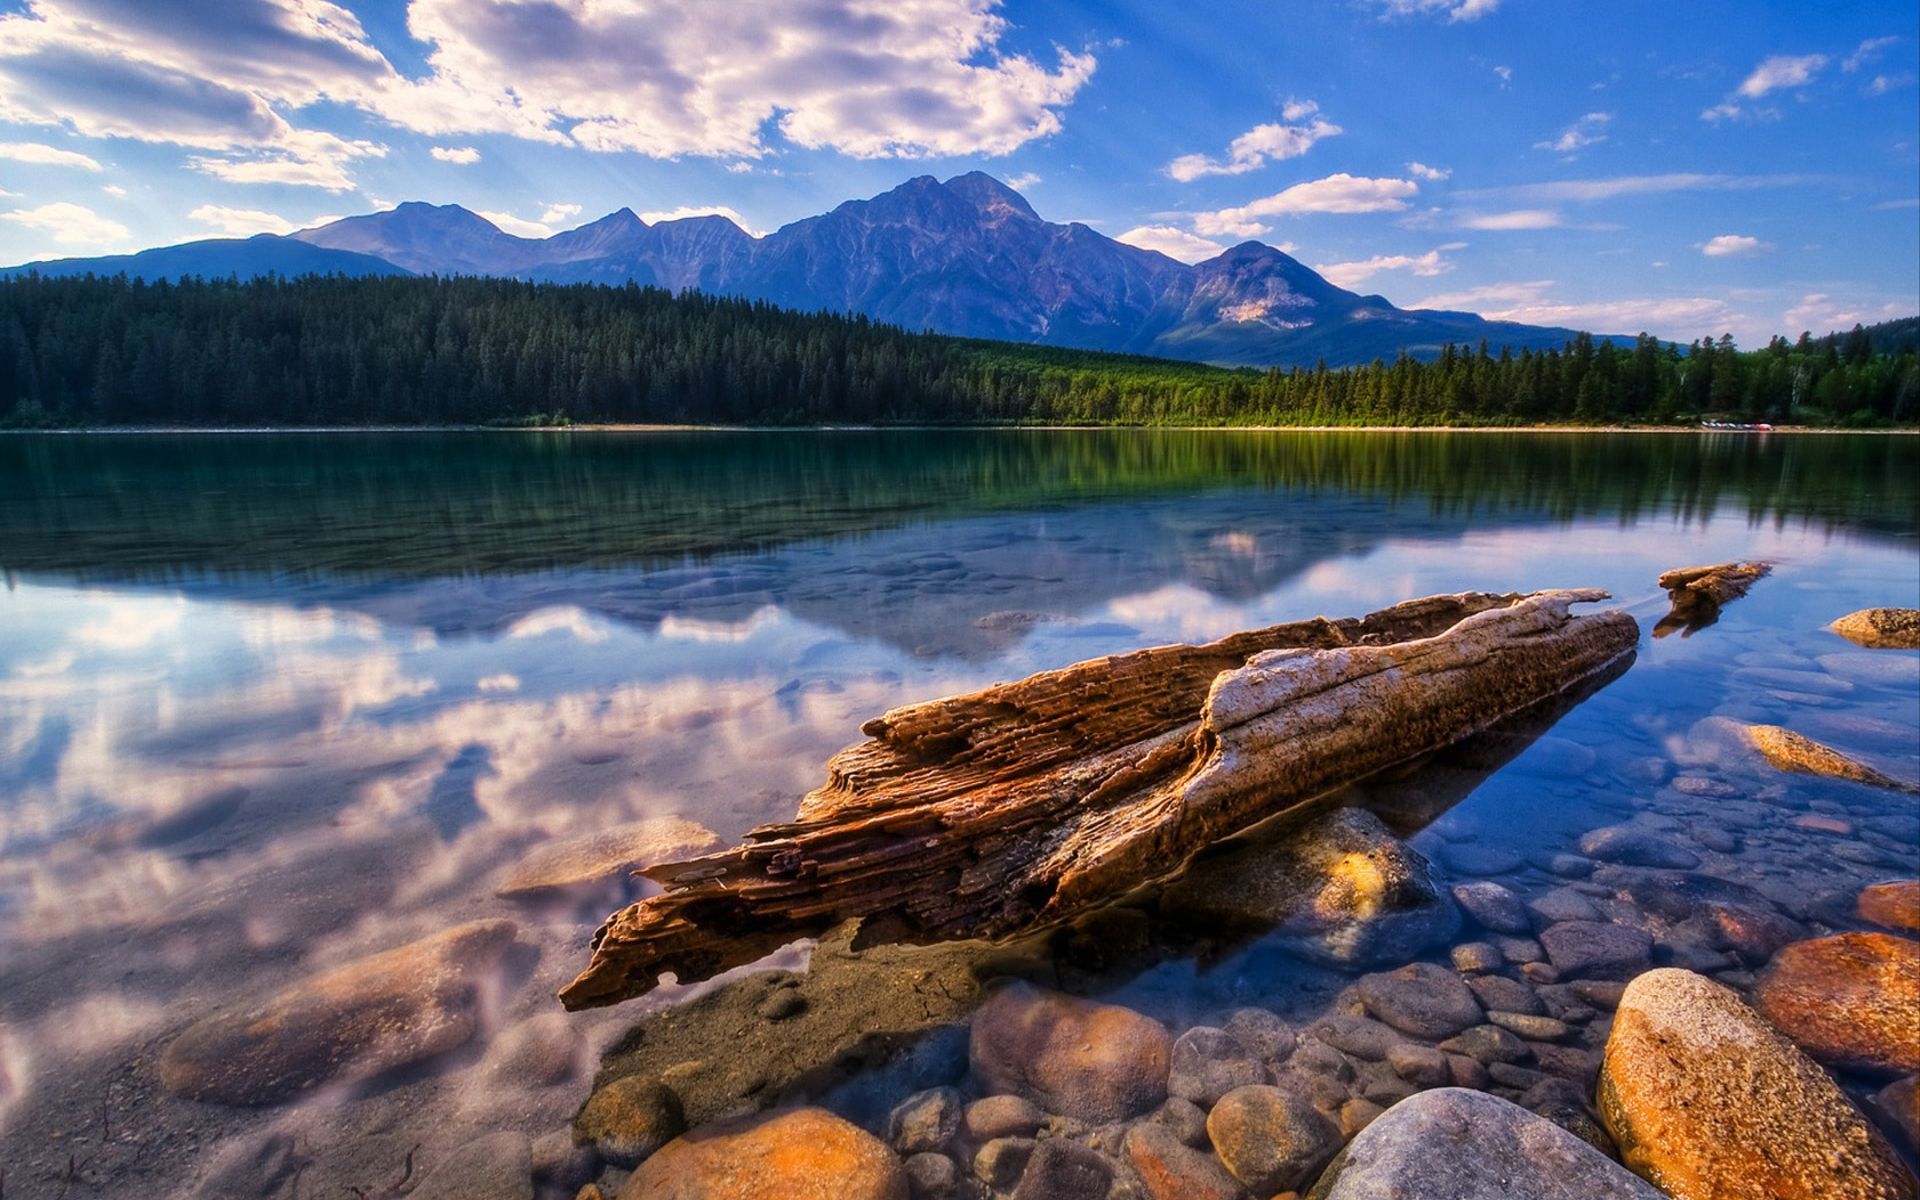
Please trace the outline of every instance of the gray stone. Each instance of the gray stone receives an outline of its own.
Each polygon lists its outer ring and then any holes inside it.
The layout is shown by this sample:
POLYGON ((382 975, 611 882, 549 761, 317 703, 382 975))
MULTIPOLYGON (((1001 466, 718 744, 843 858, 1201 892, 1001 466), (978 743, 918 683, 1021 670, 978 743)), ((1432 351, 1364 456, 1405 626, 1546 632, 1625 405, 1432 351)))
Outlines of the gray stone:
POLYGON ((1493 1025, 1481 1025, 1467 1030, 1440 1044, 1440 1050, 1467 1056, 1483 1064, 1518 1061, 1527 1057, 1529 1052, 1523 1043, 1512 1033, 1493 1025))
POLYGON ((1697 855, 1645 829, 1631 825, 1615 825, 1590 831, 1580 839, 1581 854, 1604 861, 1633 866, 1684 869, 1691 869, 1700 863, 1697 855))
POLYGON ((1296 1034, 1291 1024, 1269 1010, 1253 1007, 1247 1007, 1233 1011, 1224 1023, 1224 1029, 1271 1069, 1288 1058, 1296 1045, 1296 1034))
POLYGON ((1514 1013, 1545 1014, 1546 1007, 1536 990, 1526 983, 1500 975, 1487 975, 1468 979, 1468 985, 1486 1009, 1514 1013))
POLYGON ((1485 942, 1473 942, 1455 946, 1451 952, 1451 960, 1456 970, 1467 973, 1476 973, 1496 971, 1506 962, 1496 946, 1485 942))
POLYGON ((1399 1076, 1409 1083, 1422 1088, 1442 1086, 1451 1078, 1447 1055, 1436 1048, 1412 1043, 1402 1043, 1390 1049, 1386 1061, 1399 1076))
POLYGON ((1530 938, 1506 937, 1496 937, 1490 940, 1509 964, 1520 965, 1537 962, 1543 958, 1543 952, 1538 942, 1530 938))
POLYGON ((534 1200, 530 1140, 522 1133, 504 1131, 482 1137, 461 1147, 427 1174, 419 1186, 409 1193, 409 1200, 534 1200))
POLYGON ((1398 1030, 1433 1041, 1453 1035, 1482 1022, 1482 1009, 1467 985, 1456 974, 1431 963, 1414 963, 1393 971, 1364 976, 1355 983, 1355 990, 1374 1016, 1398 1030))
POLYGON ((1027 1099, 1018 1095, 1003 1094, 986 1097, 967 1106, 963 1115, 963 1122, 967 1135, 976 1142, 987 1142, 996 1138, 1012 1136, 1030 1136, 1047 1120, 1044 1111, 1027 1099))
POLYGON ((1443 1197, 1456 1200, 1661 1200, 1662 1194, 1566 1130, 1507 1101, 1478 1092, 1451 1088, 1424 1092, 1392 1108, 1362 1131, 1308 1193, 1307 1200, 1406 1200, 1443 1197))
POLYGON ((1531 923, 1518 896, 1501 884, 1489 881, 1476 881, 1457 885, 1452 890, 1453 898, 1467 914, 1486 928, 1502 933, 1523 934, 1531 932, 1531 923))
POLYGON ((1310 1180, 1339 1146, 1340 1131, 1296 1089, 1254 1085, 1236 1090, 1221 1099, 1208 1118, 1208 1134, 1215 1151, 1230 1174, 1262 1197, 1295 1188, 1310 1180))
POLYGON ((1626 978, 1648 967, 1653 939, 1645 931, 1618 925, 1591 921, 1567 921, 1552 926, 1541 933, 1541 942, 1555 970, 1563 977, 1600 978, 1626 978))
POLYGON ((1198 1025, 1181 1035, 1173 1044, 1167 1090, 1170 1095, 1184 1099, 1202 1107, 1211 1107, 1220 1097, 1238 1087, 1267 1081, 1266 1070, 1260 1058, 1224 1029, 1198 1025))
POLYGON ((1544 926, 1562 921, 1575 920, 1601 920, 1601 912, 1589 897, 1571 887, 1560 887, 1532 899, 1527 906, 1544 926))
POLYGON ((1097 1151, 1068 1140, 1056 1138, 1041 1142, 1032 1155, 1013 1194, 1013 1200, 1104 1200, 1113 1179, 1113 1168, 1097 1151))
POLYGON ((912 1200, 954 1200, 963 1195, 963 1178, 955 1161, 942 1153, 924 1152, 911 1155, 904 1159, 902 1165, 906 1175, 912 1200))
POLYGON ((1490 1011, 1485 1015, 1489 1023, 1505 1029, 1526 1040, 1533 1041, 1559 1041, 1571 1035, 1573 1029, 1565 1023, 1549 1016, 1497 1011, 1490 1011))
POLYGON ((1197 1148, 1207 1145, 1205 1123, 1207 1114, 1192 1102, 1173 1096, 1149 1118, 1186 1144, 1197 1148))
POLYGON ((1392 1047, 1405 1041, 1404 1036, 1391 1027, 1369 1018, 1336 1014, 1317 1021, 1307 1030, 1313 1037, 1351 1056, 1372 1061, 1384 1060, 1392 1047))
POLYGON ((888 1141, 903 1156, 942 1151, 950 1145, 960 1129, 962 1117, 962 1099, 958 1091, 949 1086, 924 1091, 908 1098, 893 1110, 888 1120, 888 1141))
POLYGON ((1003 1137, 990 1140, 980 1147, 973 1158, 972 1171, 978 1179, 992 1187, 1004 1190, 1009 1188, 1020 1179, 1038 1143, 1033 1138, 1019 1137, 1003 1137))

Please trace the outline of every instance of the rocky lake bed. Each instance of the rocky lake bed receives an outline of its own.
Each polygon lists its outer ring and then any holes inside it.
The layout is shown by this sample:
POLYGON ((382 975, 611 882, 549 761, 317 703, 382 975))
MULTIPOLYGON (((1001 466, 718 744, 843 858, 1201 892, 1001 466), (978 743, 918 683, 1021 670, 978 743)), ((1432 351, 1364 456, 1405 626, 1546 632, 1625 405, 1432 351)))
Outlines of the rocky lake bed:
POLYGON ((1912 529, 1893 524, 1646 515, 1488 532, 1453 524, 1288 560, 1295 538, 1256 491, 958 520, 616 574, 546 574, 344 588, 280 606, 213 582, 98 589, 26 575, 0 669, 0 714, 16 721, 0 780, 0 1196, 572 1200, 776 1196, 908 1200, 1460 1197, 1913 1197, 1920 1146, 1920 682, 1912 529), (556 1002, 609 911, 656 889, 630 871, 708 853, 792 809, 863 720, 885 709, 1105 653, 1468 587, 1598 583, 1648 627, 1667 605, 1651 580, 1666 567, 1737 556, 1776 563, 1745 598, 1566 696, 1206 850, 1179 878, 1023 937, 910 946, 841 926, 699 984, 670 983, 628 1004, 569 1014, 556 1002), (925 592, 967 619, 935 632, 911 601, 925 592), (638 602, 669 610, 641 635, 627 627, 638 602), (45 684, 62 654, 77 683, 45 684))

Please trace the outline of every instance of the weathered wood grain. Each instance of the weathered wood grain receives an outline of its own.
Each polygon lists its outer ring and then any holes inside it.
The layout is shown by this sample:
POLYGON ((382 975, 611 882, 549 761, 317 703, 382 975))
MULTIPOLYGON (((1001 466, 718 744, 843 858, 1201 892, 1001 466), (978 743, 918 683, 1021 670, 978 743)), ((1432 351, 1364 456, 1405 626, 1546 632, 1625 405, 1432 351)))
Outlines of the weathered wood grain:
POLYGON ((1234 635, 1206 645, 1165 646, 1086 662, 982 691, 896 709, 862 726, 869 739, 831 759, 827 783, 804 799, 794 822, 755 828, 741 846, 643 872, 669 890, 614 914, 595 935, 592 962, 559 996, 569 1009, 603 1005, 644 994, 667 972, 688 983, 755 960, 779 946, 858 916, 864 941, 996 938, 1068 918, 1177 872, 1196 850, 1288 808, 1486 729, 1503 718, 1579 683, 1631 651, 1640 633, 1632 616, 1615 611, 1573 616, 1569 606, 1608 598, 1588 589, 1513 595, 1467 593, 1409 601, 1359 619, 1303 621, 1234 635))

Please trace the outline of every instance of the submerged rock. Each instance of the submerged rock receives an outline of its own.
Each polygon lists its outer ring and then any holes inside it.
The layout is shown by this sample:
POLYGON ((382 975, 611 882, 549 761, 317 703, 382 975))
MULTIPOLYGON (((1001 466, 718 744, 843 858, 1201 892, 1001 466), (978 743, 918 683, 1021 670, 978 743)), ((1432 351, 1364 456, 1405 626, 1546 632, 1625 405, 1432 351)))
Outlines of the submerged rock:
POLYGON ((1882 933, 1850 933, 1796 943, 1780 951, 1759 979, 1755 1002, 1767 1019, 1817 1059, 1834 1066, 1902 1072, 1920 1071, 1920 943, 1882 933))
POLYGON ((1238 1087, 1266 1081, 1266 1072, 1261 1057, 1224 1029, 1201 1026, 1187 1030, 1172 1045, 1168 1089, 1170 1094, 1205 1108, 1211 1106, 1222 1096, 1238 1087))
POLYGON ((1430 963, 1413 963, 1396 970, 1362 977, 1355 985, 1355 992, 1370 1012, 1382 1022, 1417 1037, 1434 1040, 1450 1037, 1483 1022, 1483 1011, 1472 990, 1457 974, 1430 963))
POLYGON ((970 1038, 970 1061, 975 1074, 989 1090, 1024 1094, 1049 1111, 1092 1123, 1120 1120, 1152 1110, 1166 1098, 1172 1043, 1171 1035, 1160 1023, 1124 1007, 1097 1003, 1015 982, 997 991, 975 1015, 970 1038))
POLYGON ((1689 870, 1699 864, 1698 856, 1652 830, 1632 825, 1617 825, 1591 830, 1579 840, 1579 851, 1587 857, 1623 865, 1689 870))
POLYGON ((445 1162, 434 1168, 408 1196, 412 1200, 533 1200, 531 1142, 523 1133, 504 1131, 482 1137, 456 1150, 445 1162))
POLYGON ((1307 1200, 1557 1200, 1662 1200, 1661 1194, 1580 1139, 1550 1121, 1504 1099, 1459 1087, 1423 1092, 1397 1104, 1365 1127, 1307 1194, 1307 1200))
POLYGON ((1311 1179, 1340 1146, 1340 1132, 1300 1091, 1265 1085, 1249 1085, 1225 1095, 1208 1116, 1207 1131, 1214 1150, 1231 1175, 1257 1194, 1264 1196, 1298 1187, 1311 1179))
POLYGON ((1829 627, 1833 632, 1859 645, 1872 648, 1920 649, 1920 610, 1905 608, 1872 608, 1851 613, 1836 620, 1829 627))
POLYGON ((1913 1178, 1827 1075, 1724 987, 1688 971, 1661 969, 1642 974, 1625 989, 1607 1045, 1598 1094, 1601 1117, 1628 1165, 1679 1200, 1712 1197, 1722 1200, 1821 1200, 1842 1196, 1864 1200, 1912 1200, 1913 1178))
POLYGON ((1652 936, 1642 930, 1604 922, 1579 920, 1559 922, 1543 931, 1540 940, 1552 965, 1562 978, 1621 978, 1633 975, 1648 965, 1653 943, 1652 936))
POLYGON ((1748 740, 1770 764, 1780 770, 1831 777, 1909 792, 1917 791, 1915 785, 1897 780, 1830 747, 1782 727, 1769 725, 1746 726, 1745 734, 1748 740))
POLYGON ((1395 838, 1376 816, 1362 809, 1342 808, 1305 822, 1278 839, 1199 861, 1165 891, 1161 904, 1168 912, 1240 929, 1271 930, 1289 938, 1310 956, 1331 963, 1353 965, 1406 960, 1428 946, 1451 938, 1459 927, 1459 914, 1425 858, 1395 838))
POLYGON ((593 1146, 605 1160, 624 1167, 637 1164, 687 1129, 677 1094, 656 1081, 635 1076, 624 1076, 594 1090, 575 1119, 573 1136, 576 1144, 593 1146))
POLYGON ((1861 891, 1856 909, 1862 918, 1884 928, 1920 932, 1920 880, 1900 880, 1870 886, 1861 891))
POLYGON ((1884 1123, 1903 1143, 1908 1154, 1920 1154, 1920 1077, 1910 1075, 1887 1085, 1871 1098, 1871 1106, 1879 1115, 1884 1123))
POLYGON ((1163 1125, 1143 1122, 1129 1129, 1122 1144, 1128 1160, 1144 1186, 1149 1200, 1240 1200, 1244 1193, 1239 1184, 1212 1154, 1192 1147, 1163 1125))
POLYGON ((1526 909, 1517 895, 1501 884, 1489 881, 1475 881, 1457 885, 1451 890, 1455 901, 1477 922, 1494 932, 1510 934, 1528 934, 1532 928, 1526 909))
POLYGON ((205 1018, 179 1035, 160 1056, 159 1075, 167 1089, 184 1097, 239 1105, 272 1104, 323 1082, 361 1079, 450 1050, 469 1041, 478 1026, 477 1003, 482 974, 494 965, 515 937, 516 927, 511 921, 489 920, 462 925, 416 942, 350 962, 296 983, 261 1003, 205 1018))
POLYGON ((618 880, 633 871, 655 863, 702 854, 721 845, 718 835, 695 822, 677 816, 645 819, 539 845, 526 855, 507 875, 495 893, 508 899, 533 899, 590 891, 618 880))
POLYGON ((883 1143, 850 1123, 819 1108, 804 1107, 704 1126, 679 1137, 648 1159, 628 1179, 619 1192, 620 1200, 791 1200, 908 1200, 908 1177, 901 1163, 883 1143))

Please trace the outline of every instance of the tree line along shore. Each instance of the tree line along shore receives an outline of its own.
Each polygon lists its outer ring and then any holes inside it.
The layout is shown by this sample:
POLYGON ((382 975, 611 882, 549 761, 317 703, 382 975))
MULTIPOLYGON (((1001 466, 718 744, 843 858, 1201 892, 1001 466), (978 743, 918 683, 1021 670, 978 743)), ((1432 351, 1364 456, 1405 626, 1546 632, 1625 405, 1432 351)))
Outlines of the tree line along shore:
POLYGON ((634 286, 553 285, 494 279, 300 277, 147 282, 125 278, 23 276, 0 280, 0 427, 477 425, 482 424, 1080 424, 1234 426, 1478 426, 1684 424, 1704 420, 1868 428, 1920 422, 1920 317, 1743 351, 1724 335, 1680 347, 1643 334, 1630 346, 1581 335, 1557 351, 1445 346, 1433 354, 1338 368, 1228 369, 1193 362, 966 339, 908 330, 852 314, 791 312, 762 302, 634 286))

